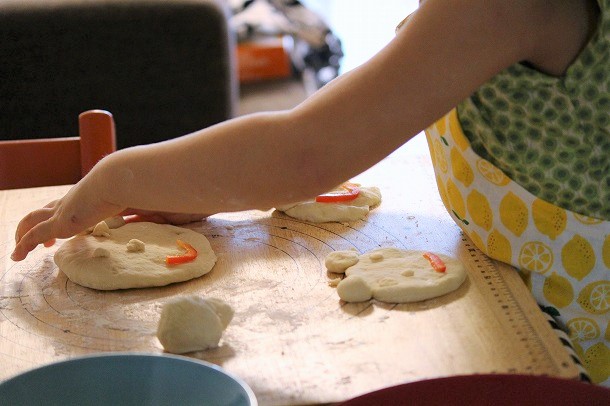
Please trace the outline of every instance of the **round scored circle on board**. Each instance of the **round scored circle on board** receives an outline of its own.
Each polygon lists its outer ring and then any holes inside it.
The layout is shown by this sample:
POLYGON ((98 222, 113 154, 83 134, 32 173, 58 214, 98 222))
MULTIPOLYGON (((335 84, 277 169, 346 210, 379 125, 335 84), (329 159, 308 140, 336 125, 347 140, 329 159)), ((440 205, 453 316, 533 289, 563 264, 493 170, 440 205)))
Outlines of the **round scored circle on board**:
MULTIPOLYGON (((41 250, 37 256, 31 256, 23 262, 12 264, 0 280, 2 286, 9 286, 0 298, 0 316, 10 327, 0 330, 0 340, 8 340, 25 352, 40 352, 40 358, 50 360, 54 357, 100 351, 163 351, 155 336, 160 309, 165 300, 178 294, 198 294, 217 297, 230 303, 236 312, 232 326, 242 332, 247 330, 253 339, 263 335, 267 326, 272 325, 280 331, 293 331, 301 325, 315 321, 303 309, 316 309, 315 314, 336 312, 342 305, 334 289, 328 285, 329 275, 324 266, 325 255, 335 250, 354 249, 361 253, 384 246, 404 247, 401 241, 380 228, 374 237, 362 231, 364 222, 311 224, 279 214, 246 220, 235 213, 211 218, 193 227, 207 237, 218 257, 218 262, 210 273, 196 279, 163 287, 112 291, 98 291, 74 284, 57 268, 52 259, 56 247, 41 250)), ((352 317, 371 304, 349 304, 354 309, 345 316, 352 317)))

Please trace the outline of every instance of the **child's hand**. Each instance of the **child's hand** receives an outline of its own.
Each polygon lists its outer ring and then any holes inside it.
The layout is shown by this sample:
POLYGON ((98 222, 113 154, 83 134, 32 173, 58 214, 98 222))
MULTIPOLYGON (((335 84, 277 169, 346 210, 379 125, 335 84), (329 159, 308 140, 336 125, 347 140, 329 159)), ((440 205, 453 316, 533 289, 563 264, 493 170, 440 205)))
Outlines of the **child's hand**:
POLYGON ((91 182, 81 181, 62 198, 51 202, 42 208, 34 211, 25 216, 18 224, 15 235, 16 246, 10 258, 15 261, 21 261, 34 249, 40 244, 51 245, 56 238, 67 238, 73 236, 104 219, 118 214, 125 209, 99 199, 91 182))
MULTIPOLYGON (((108 211, 92 212, 91 220, 83 218, 80 222, 72 220, 77 218, 75 214, 67 222, 62 215, 64 208, 73 197, 70 193, 63 198, 52 202, 43 207, 30 213, 21 220, 17 228, 15 238, 17 244, 11 258, 15 261, 23 260, 37 245, 42 244, 47 247, 52 246, 57 238, 66 238, 74 235, 97 223, 96 218, 100 218, 100 214, 108 211)), ((202 220, 208 215, 202 214, 187 214, 149 211, 133 209, 126 209, 119 214, 126 216, 133 216, 126 221, 147 221, 164 224, 180 225, 202 220)), ((117 210, 116 206, 110 205, 109 210, 117 210)), ((100 221, 111 216, 101 217, 100 221)))

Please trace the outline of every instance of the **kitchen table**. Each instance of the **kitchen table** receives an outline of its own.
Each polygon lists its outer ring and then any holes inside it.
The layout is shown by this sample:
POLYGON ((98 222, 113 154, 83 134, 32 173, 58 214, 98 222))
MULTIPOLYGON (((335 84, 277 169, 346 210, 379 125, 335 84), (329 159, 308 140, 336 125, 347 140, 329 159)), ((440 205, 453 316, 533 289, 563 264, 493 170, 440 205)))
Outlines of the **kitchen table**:
POLYGON ((467 374, 507 373, 544 375, 577 379, 580 370, 541 312, 515 270, 485 257, 461 232, 441 204, 425 139, 422 133, 374 167, 353 179, 359 184, 380 187, 384 202, 363 220, 347 224, 336 223, 312 224, 296 220, 271 210, 221 214, 187 226, 206 235, 219 258, 211 273, 194 280, 158 288, 98 291, 72 284, 52 261, 56 247, 35 249, 26 260, 16 263, 10 260, 15 228, 21 216, 64 194, 70 187, 66 186, 0 191, 0 380, 44 364, 84 354, 125 351, 159 353, 164 352, 155 334, 161 306, 169 298, 183 294, 198 294, 223 299, 235 309, 235 315, 217 348, 187 355, 217 364, 244 379, 252 387, 262 405, 323 404, 337 402, 384 387, 429 378, 467 374), (324 265, 325 256, 335 250, 355 249, 362 252, 382 247, 428 250, 456 256, 467 265, 468 279, 459 289, 443 297, 410 304, 388 304, 375 301, 347 304, 339 299, 324 265))

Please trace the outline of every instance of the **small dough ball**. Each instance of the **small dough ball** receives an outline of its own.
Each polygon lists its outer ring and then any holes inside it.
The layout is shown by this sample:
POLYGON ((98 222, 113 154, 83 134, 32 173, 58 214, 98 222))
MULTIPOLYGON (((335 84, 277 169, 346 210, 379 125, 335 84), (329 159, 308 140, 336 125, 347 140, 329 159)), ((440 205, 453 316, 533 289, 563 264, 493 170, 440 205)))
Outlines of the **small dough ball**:
POLYGON ((359 255, 357 251, 351 250, 347 250, 343 251, 336 251, 329 253, 325 259, 325 265, 328 271, 335 273, 344 273, 346 269, 356 264, 359 260, 359 255))
POLYGON ((335 287, 341 282, 342 278, 338 277, 339 278, 334 278, 329 280, 328 283, 329 286, 334 287, 335 287))
POLYGON ((373 294, 371 286, 367 283, 365 279, 359 276, 353 276, 342 280, 337 286, 337 293, 341 299, 347 302, 363 302, 371 299, 373 294))
POLYGON ((110 252, 107 249, 100 247, 94 250, 92 254, 92 257, 97 258, 106 258, 110 256, 110 252))
POLYGON ((126 246, 128 252, 141 252, 145 251, 145 243, 140 240, 136 239, 130 239, 126 246))
POLYGON ((380 261, 384 260, 382 259, 384 258, 382 253, 380 252, 376 252, 369 255, 370 260, 375 262, 380 261))
POLYGON ((195 295, 173 298, 163 306, 158 326, 157 336, 166 351, 177 354, 203 350, 210 348, 217 347, 223 332, 231 321, 234 311, 230 306, 219 299, 211 298, 205 298, 195 295))
POLYGON ((93 228, 92 232, 92 236, 103 237, 109 237, 110 235, 110 229, 105 221, 101 221, 93 228))
POLYGON ((115 229, 121 227, 126 224, 125 219, 121 216, 115 216, 106 219, 92 227, 91 227, 78 234, 83 235, 92 234, 96 236, 108 237, 110 229, 115 229), (108 233, 108 235, 104 235, 103 232, 108 233), (97 227, 98 231, 94 232, 97 227), (100 224, 104 222, 104 225, 100 224))

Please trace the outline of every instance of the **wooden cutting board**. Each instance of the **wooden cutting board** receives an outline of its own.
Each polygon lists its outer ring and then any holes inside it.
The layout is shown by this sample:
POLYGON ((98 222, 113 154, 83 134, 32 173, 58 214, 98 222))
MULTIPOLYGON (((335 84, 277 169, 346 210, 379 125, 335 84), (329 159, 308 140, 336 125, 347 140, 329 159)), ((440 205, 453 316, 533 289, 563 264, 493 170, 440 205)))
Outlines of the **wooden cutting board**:
POLYGON ((58 187, 0 191, 0 361, 0 379, 5 379, 31 368, 65 358, 98 352, 123 351, 163 353, 155 334, 160 308, 166 300, 176 295, 194 293, 221 298, 232 305, 236 313, 217 349, 187 355, 215 363, 242 378, 252 387, 261 405, 322 404, 341 401, 370 391, 405 382, 450 375, 489 373, 524 373, 576 378, 580 372, 536 305, 514 269, 489 260, 466 239, 443 208, 435 188, 434 177, 423 136, 419 136, 385 160, 354 180, 381 188, 384 202, 364 220, 349 224, 308 224, 267 210, 218 215, 191 227, 207 236, 219 258, 212 272, 198 279, 161 288, 103 292, 84 288, 70 282, 56 267, 51 258, 56 248, 38 248, 27 260, 16 264, 9 259, 15 226, 22 215, 65 193, 68 187, 58 187), (446 296, 418 303, 397 305, 374 302, 347 305, 339 300, 324 267, 324 256, 333 251, 353 248, 363 252, 380 247, 431 250, 459 257, 468 266, 468 280, 456 291, 446 296))

